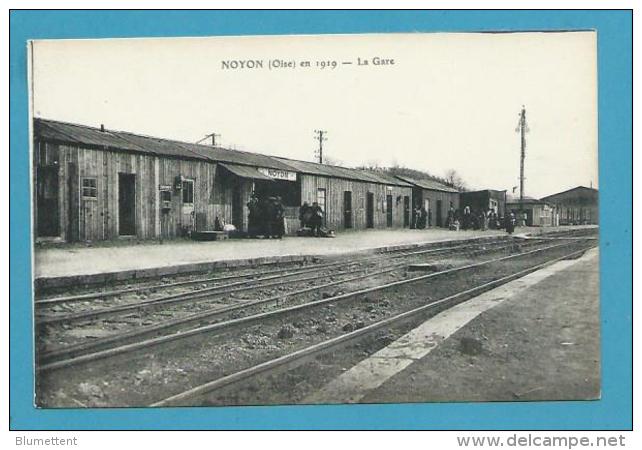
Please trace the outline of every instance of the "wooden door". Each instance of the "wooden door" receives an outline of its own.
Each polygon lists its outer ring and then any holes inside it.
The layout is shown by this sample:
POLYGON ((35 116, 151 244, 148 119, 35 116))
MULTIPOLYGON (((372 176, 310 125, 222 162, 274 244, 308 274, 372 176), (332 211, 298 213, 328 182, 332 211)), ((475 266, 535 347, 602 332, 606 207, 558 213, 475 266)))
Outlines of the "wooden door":
POLYGON ((408 228, 410 225, 410 197, 408 196, 404 196, 404 228, 408 228))
POLYGON ((388 194, 386 197, 386 223, 387 227, 392 227, 393 223, 393 200, 392 195, 388 194))
POLYGON ((135 175, 131 174, 119 173, 119 235, 127 235, 131 236, 136 234, 135 215, 135 175))
POLYGON ((240 186, 235 186, 233 190, 232 199, 232 223, 238 230, 242 230, 243 226, 243 207, 242 194, 240 186))
POLYGON ((79 207, 80 209, 80 191, 77 165, 74 163, 67 163, 67 231, 66 240, 70 242, 80 241, 79 207))
POLYGON ((182 194, 181 217, 181 227, 183 232, 186 233, 195 229, 195 213, 194 207, 195 203, 194 180, 188 179, 182 181, 182 188, 181 190, 182 194))
POLYGON ((366 199, 366 228, 374 228, 374 194, 368 191, 366 199))
POLYGON ((353 227, 352 214, 352 191, 344 191, 344 226, 346 229, 350 229, 353 227))
POLYGON ((37 215, 37 226, 38 236, 43 237, 57 237, 61 235, 60 230, 59 197, 60 192, 59 185, 59 166, 42 166, 37 169, 37 206, 38 210, 37 215))

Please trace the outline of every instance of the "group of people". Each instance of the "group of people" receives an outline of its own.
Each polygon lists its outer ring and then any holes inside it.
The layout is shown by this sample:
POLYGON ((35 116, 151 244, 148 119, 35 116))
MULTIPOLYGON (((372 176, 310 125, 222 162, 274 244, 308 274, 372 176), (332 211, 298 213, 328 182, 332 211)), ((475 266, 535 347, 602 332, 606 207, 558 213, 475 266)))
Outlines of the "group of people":
POLYGON ((431 212, 426 210, 425 206, 416 206, 413 211, 413 222, 410 228, 420 229, 424 229, 432 225, 432 221, 431 212))
POLYGON ((262 236, 266 238, 282 238, 285 232, 284 207, 280 196, 268 197, 261 199, 253 192, 247 205, 249 213, 248 216, 248 236, 253 237, 262 236))
POLYGON ((475 230, 498 229, 505 229, 510 234, 514 232, 516 221, 515 215, 511 212, 506 216, 499 216, 496 211, 492 210, 485 211, 481 210, 472 212, 470 207, 466 206, 461 214, 458 210, 450 209, 447 216, 446 225, 449 229, 458 230, 475 230))
MULTIPOLYGON (((260 236, 267 238, 282 238, 286 232, 285 217, 285 209, 282 200, 280 196, 273 196, 260 198, 253 192, 247 205, 248 211, 248 226, 247 237, 254 238, 260 236)), ((299 209, 299 217, 301 230, 305 231, 304 235, 324 236, 329 232, 322 227, 324 214, 323 210, 317 202, 311 204, 305 201, 299 209)))
POLYGON ((310 229, 312 234, 317 238, 322 233, 323 215, 323 210, 317 202, 313 202, 311 206, 306 200, 299 209, 299 217, 301 229, 302 230, 310 229))
MULTIPOLYGON (((285 210, 280 196, 266 197, 261 199, 253 192, 247 206, 249 211, 248 220, 248 237, 262 236, 266 238, 282 238, 285 233, 285 210)), ((504 229, 510 234, 514 231, 516 223, 515 214, 511 212, 505 217, 499 216, 495 210, 482 211, 484 210, 474 211, 467 205, 461 212, 451 207, 447 214, 445 226, 452 230, 471 230, 504 229)), ((324 211, 316 201, 311 204, 305 201, 299 209, 300 229, 298 235, 324 236, 323 222, 324 211)), ((412 228, 422 229, 432 225, 431 213, 423 206, 418 206, 413 209, 413 217, 412 228)), ((223 227, 217 222, 217 229, 223 227)))

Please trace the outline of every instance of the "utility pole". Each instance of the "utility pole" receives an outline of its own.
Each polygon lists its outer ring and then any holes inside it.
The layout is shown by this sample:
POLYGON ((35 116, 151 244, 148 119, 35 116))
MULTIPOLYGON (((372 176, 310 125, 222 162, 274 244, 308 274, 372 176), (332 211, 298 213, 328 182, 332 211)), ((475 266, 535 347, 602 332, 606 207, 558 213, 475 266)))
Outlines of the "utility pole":
POLYGON ((200 140, 196 142, 198 144, 208 139, 209 138, 211 138, 211 143, 212 147, 216 147, 216 139, 219 137, 221 137, 221 135, 214 132, 212 132, 200 140))
POLYGON ((318 158, 320 164, 323 164, 323 141, 325 141, 328 139, 324 136, 327 134, 327 131, 321 130, 315 130, 315 139, 319 141, 318 158))
POLYGON ((520 117, 516 132, 520 132, 521 142, 520 167, 520 198, 519 203, 520 211, 520 215, 523 214, 524 188, 524 166, 525 156, 526 142, 525 135, 529 130, 528 125, 526 121, 526 111, 524 106, 522 106, 522 109, 519 115, 520 117))

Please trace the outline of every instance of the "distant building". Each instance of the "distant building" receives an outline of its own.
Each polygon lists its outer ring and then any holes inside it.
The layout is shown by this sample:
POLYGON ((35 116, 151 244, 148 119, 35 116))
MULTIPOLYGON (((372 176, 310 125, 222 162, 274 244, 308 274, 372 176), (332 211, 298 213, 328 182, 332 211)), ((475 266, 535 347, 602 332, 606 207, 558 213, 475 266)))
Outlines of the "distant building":
POLYGON ((559 219, 560 225, 595 224, 599 224, 598 203, 598 190, 582 186, 578 186, 569 190, 543 197, 541 200, 555 206, 559 219))
POLYGON ((485 190, 462 192, 460 195, 460 206, 462 209, 468 206, 472 212, 479 211, 493 211, 500 217, 504 216, 506 209, 506 190, 495 190, 487 189, 485 190))
POLYGON ((511 197, 506 200, 506 209, 514 213, 518 220, 521 219, 518 214, 526 214, 525 226, 553 226, 557 224, 557 217, 555 207, 548 202, 531 197, 524 197, 522 201, 517 197, 515 198, 511 197))

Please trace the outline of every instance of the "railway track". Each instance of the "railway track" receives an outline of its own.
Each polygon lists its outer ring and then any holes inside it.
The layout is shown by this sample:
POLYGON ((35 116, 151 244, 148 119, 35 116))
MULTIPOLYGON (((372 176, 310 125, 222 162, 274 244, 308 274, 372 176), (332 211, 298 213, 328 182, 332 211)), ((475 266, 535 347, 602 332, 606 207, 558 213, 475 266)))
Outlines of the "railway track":
POLYGON ((35 307, 42 308, 53 305, 66 304, 91 300, 102 301, 125 294, 149 292, 155 292, 190 286, 214 283, 215 285, 195 289, 201 292, 207 289, 221 287, 215 283, 233 280, 240 280, 226 286, 240 285, 253 280, 260 275, 267 276, 271 279, 281 276, 288 276, 298 273, 307 273, 322 269, 327 269, 356 264, 360 262, 374 262, 381 260, 425 254, 446 252, 459 249, 470 249, 475 247, 484 246, 494 242, 505 242, 510 239, 506 236, 492 236, 487 238, 480 238, 464 242, 451 241, 442 243, 430 243, 411 249, 399 249, 382 252, 372 255, 359 256, 355 260, 347 261, 342 260, 333 262, 315 264, 311 267, 293 268, 289 267, 271 270, 256 271, 259 267, 247 273, 202 277, 165 283, 155 283, 143 282, 139 285, 120 289, 92 291, 80 294, 60 296, 40 296, 35 299, 35 307))
MULTIPOLYGON (((68 314, 60 314, 47 316, 36 314, 36 323, 41 335, 59 342, 60 332, 64 333, 75 321, 77 326, 92 326, 97 319, 103 318, 102 328, 108 328, 114 333, 128 327, 134 327, 142 332, 152 331, 156 328, 150 326, 155 323, 168 321, 167 316, 180 320, 191 322, 206 317, 242 309, 246 306, 252 306, 273 301, 278 303, 281 298, 290 298, 293 294, 303 294, 329 287, 371 277, 381 277, 404 267, 406 262, 389 264, 385 267, 357 266, 361 261, 351 261, 343 266, 349 270, 341 272, 335 272, 325 275, 316 271, 313 275, 297 279, 287 280, 285 276, 274 282, 271 275, 267 284, 255 279, 246 283, 233 283, 233 287, 219 286, 215 289, 209 289, 205 292, 198 291, 193 293, 172 295, 150 300, 111 307, 85 310, 68 314), (108 322, 105 317, 115 316, 129 314, 123 320, 118 319, 108 322), (240 292, 250 292, 250 297, 233 297, 240 292), (149 311, 166 307, 155 314, 149 311), (256 298, 268 300, 254 302, 256 298)), ((502 241, 494 243, 478 243, 464 247, 467 254, 498 251, 513 245, 502 241)), ((416 251, 395 255, 394 258, 404 257, 409 258, 429 255, 436 256, 463 250, 461 246, 416 251)), ((82 340, 82 333, 75 339, 82 340)), ((536 245, 532 241, 525 245, 536 245)), ((68 343, 63 339, 60 344, 68 343)))
MULTIPOLYGON (((106 305, 102 302, 92 305, 84 310, 72 313, 52 314, 43 313, 40 303, 36 303, 37 308, 36 321, 39 326, 63 322, 67 323, 134 311, 139 311, 143 309, 160 307, 171 304, 202 299, 208 300, 212 297, 253 290, 263 289, 292 284, 294 282, 306 282, 320 278, 321 276, 344 275, 371 270, 369 266, 350 269, 356 265, 373 262, 372 257, 364 259, 335 263, 308 268, 230 283, 200 288, 187 292, 165 295, 155 298, 124 303, 118 302, 112 306, 106 305), (288 279, 307 274, 313 275, 293 280, 288 279), (318 273, 323 269, 331 271, 326 274, 318 273)), ((472 244, 415 251, 377 258, 374 262, 383 261, 388 262, 392 259, 407 258, 429 255, 435 256, 461 250, 468 252, 474 251, 474 247, 482 247, 482 252, 498 250, 512 246, 511 242, 499 241, 495 243, 472 244)), ((391 266, 400 267, 407 263, 402 262, 391 266)))
POLYGON ((587 250, 581 249, 530 267, 492 281, 483 283, 455 294, 444 297, 426 304, 376 322, 357 330, 338 335, 306 347, 234 372, 199 385, 149 404, 152 407, 182 406, 208 404, 203 398, 211 395, 217 391, 240 385, 248 380, 258 376, 264 376, 285 366, 291 367, 295 364, 302 364, 337 347, 353 344, 367 336, 387 327, 418 318, 424 320, 426 316, 431 316, 481 293, 509 282, 559 261, 579 256, 587 250))
POLYGON ((369 333, 405 317, 417 317, 422 310, 427 313, 440 305, 446 305, 521 276, 560 259, 579 254, 594 245, 593 241, 584 242, 572 241, 567 243, 548 242, 541 248, 392 282, 305 303, 229 320, 140 341, 133 342, 73 357, 62 356, 40 365, 38 375, 42 389, 51 392, 51 383, 67 385, 58 389, 63 391, 85 383, 84 379, 102 379, 110 385, 114 383, 113 378, 129 377, 120 373, 147 373, 146 364, 161 364, 159 373, 171 373, 171 381, 163 381, 162 388, 153 384, 140 389, 142 392, 121 397, 119 393, 111 393, 117 397, 109 402, 109 406, 152 404, 156 406, 175 404, 193 404, 194 397, 236 384, 260 374, 268 373, 292 362, 302 361, 307 357, 369 333), (285 342, 276 336, 284 324, 303 322, 302 330, 311 322, 329 329, 322 333, 313 331, 302 337, 302 341, 285 342), (277 342, 274 349, 271 343, 264 350, 261 346, 247 351, 247 338, 277 342), (363 322, 350 329, 340 326, 344 318, 358 315, 365 317, 363 322), (389 301, 393 303, 383 318, 376 312, 364 313, 372 304, 383 311, 381 306, 389 301), (423 294, 431 292, 430 298, 409 298, 407 302, 400 302, 409 292, 423 294), (337 321, 326 325, 323 316, 333 309, 337 316, 337 321), (185 377, 175 381, 173 370, 180 374, 189 373, 189 389, 185 389, 185 377), (200 352, 205 362, 203 368, 194 360, 200 352), (193 374, 184 368, 192 364, 198 365, 193 374), (453 286, 463 284, 465 289, 453 293, 453 286), (159 392, 167 393, 168 389, 173 395, 161 399, 159 392), (230 354, 235 361, 231 364, 227 361, 230 354), (182 396, 184 391, 191 391, 187 397, 182 396), (506 276, 507 268, 515 269, 506 276), (393 317, 393 322, 384 322, 393 317))
MULTIPOLYGON (((213 307, 204 308, 195 313, 189 309, 183 308, 184 314, 177 314, 174 310, 169 320, 163 315, 157 323, 145 327, 135 326, 128 331, 115 330, 113 335, 85 342, 86 340, 47 350, 40 350, 38 360, 46 368, 62 359, 72 359, 84 354, 108 349, 112 347, 129 343, 151 336, 163 335, 172 331, 184 332, 186 326, 197 324, 201 325, 219 317, 240 311, 247 315, 251 315, 252 310, 259 311, 266 306, 277 307, 287 302, 292 303, 296 297, 303 297, 299 302, 312 303, 322 295, 324 289, 342 284, 349 285, 365 279, 379 279, 384 286, 387 280, 380 278, 385 275, 396 275, 396 279, 403 278, 402 274, 396 273, 401 269, 407 267, 409 261, 405 261, 384 268, 375 270, 360 268, 343 273, 349 275, 358 274, 350 277, 325 281, 317 275, 297 280, 298 282, 318 279, 323 283, 295 288, 289 292, 282 292, 262 298, 239 301, 232 304, 225 304, 215 303, 213 307)), ((496 245, 490 246, 486 245, 483 252, 477 249, 477 253, 491 254, 503 250, 514 248, 515 243, 504 244, 503 241, 496 245)), ((77 315, 73 316, 71 322, 80 318, 93 318, 105 315, 104 311, 91 311, 81 316, 77 315)), ((521 251, 539 244, 535 241, 529 241, 520 246, 521 251)), ((110 308, 109 313, 121 312, 121 307, 114 310, 110 308)), ((58 324, 64 322, 64 316, 54 323, 58 324)), ((281 281, 270 285, 289 283, 288 281, 281 281)), ((237 287, 237 291, 253 287, 237 287)), ((414 253, 425 254, 425 250, 414 253)), ((233 316, 228 321, 238 319, 233 316)))

